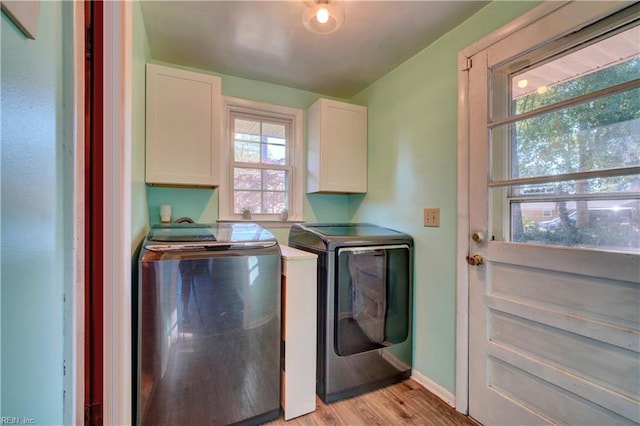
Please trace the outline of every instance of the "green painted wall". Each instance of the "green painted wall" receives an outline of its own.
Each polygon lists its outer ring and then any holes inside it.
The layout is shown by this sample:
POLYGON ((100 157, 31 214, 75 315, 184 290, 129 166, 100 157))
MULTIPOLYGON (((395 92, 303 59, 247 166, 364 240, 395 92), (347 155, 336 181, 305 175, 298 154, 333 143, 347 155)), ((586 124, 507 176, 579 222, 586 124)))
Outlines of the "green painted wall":
POLYGON ((71 214, 71 206, 64 206, 63 138, 64 116, 63 103, 62 2, 40 2, 39 26, 36 40, 27 39, 3 13, 1 17, 1 203, 1 397, 0 416, 30 417, 37 425, 63 424, 63 280, 65 261, 63 216, 71 214))
POLYGON ((353 102, 368 106, 369 125, 368 130, 368 193, 363 197, 351 197, 350 212, 353 221, 373 222, 409 233, 415 238, 414 313, 414 369, 448 390, 454 392, 455 372, 455 279, 457 163, 457 55, 459 51, 532 8, 540 2, 499 1, 490 4, 466 21, 353 98, 353 102), (424 207, 440 207, 441 221, 439 228, 425 228, 422 224, 424 207))

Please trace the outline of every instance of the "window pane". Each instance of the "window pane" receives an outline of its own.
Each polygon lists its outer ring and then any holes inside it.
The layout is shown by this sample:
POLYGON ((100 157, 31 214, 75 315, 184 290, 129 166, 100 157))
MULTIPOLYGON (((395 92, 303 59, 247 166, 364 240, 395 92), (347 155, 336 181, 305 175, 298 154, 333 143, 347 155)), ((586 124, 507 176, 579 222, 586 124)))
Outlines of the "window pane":
POLYGON ((253 214, 279 214, 284 208, 288 208, 288 172, 284 170, 254 169, 241 168, 234 168, 234 213, 241 213, 244 208, 249 208, 253 214))
POLYGON ((261 192, 257 191, 240 191, 236 190, 234 193, 234 212, 237 214, 243 213, 243 209, 248 208, 252 214, 261 213, 261 192))
POLYGON ((288 207, 287 194, 284 192, 279 192, 267 191, 263 192, 257 191, 235 191, 234 202, 234 212, 238 214, 242 213, 243 209, 248 208, 252 214, 279 214, 283 209, 288 207))
POLYGON ((268 190, 273 190, 286 191, 287 172, 282 170, 263 170, 263 189, 268 190))
POLYGON ((622 176, 606 177, 578 180, 571 180, 565 181, 531 185, 512 186, 511 195, 517 197, 551 197, 561 195, 576 195, 626 193, 637 195, 640 194, 640 175, 630 175, 628 176, 622 176))
POLYGON ((263 135, 268 139, 270 143, 275 143, 284 144, 286 140, 286 128, 284 124, 278 123, 273 123, 263 122, 263 135))
POLYGON ((281 212, 287 205, 287 197, 285 192, 272 192, 268 191, 263 193, 263 204, 262 213, 273 214, 277 214, 281 212))
POLYGON ((286 148, 287 138, 287 125, 280 123, 271 123, 260 120, 251 120, 238 118, 234 118, 234 132, 235 136, 234 153, 234 161, 255 163, 285 165, 287 164, 287 152, 286 148))
POLYGON ((512 98, 514 102, 514 114, 520 114, 544 106, 609 87, 635 79, 640 78, 640 25, 623 32, 514 76, 512 80, 512 98))
POLYGON ((263 144, 263 154, 262 163, 267 164, 271 164, 286 165, 286 147, 282 144, 275 144, 269 143, 267 144, 263 144))
POLYGON ((512 218, 511 237, 512 241, 521 242, 606 249, 640 252, 640 199, 630 199, 600 200, 559 200, 552 202, 511 202, 511 214, 512 218), (552 219, 545 218, 544 211, 552 211, 552 219))
POLYGON ((240 119, 241 118, 235 118, 234 121, 235 140, 241 140, 259 142, 261 139, 260 125, 260 121, 240 119))
POLYGON ((236 141, 234 145, 234 157, 235 161, 241 162, 260 163, 260 149, 261 145, 259 143, 249 142, 236 141))
POLYGON ((234 189, 248 189, 259 190, 262 188, 262 184, 261 169, 234 168, 234 189))
POLYGON ((505 174, 511 178, 533 177, 640 165, 640 88, 628 91, 564 109, 552 112, 491 129, 491 136, 493 147, 494 179, 504 179, 505 174), (511 139, 511 159, 510 176, 507 170, 499 170, 500 162, 499 157, 508 155, 503 142, 511 139))

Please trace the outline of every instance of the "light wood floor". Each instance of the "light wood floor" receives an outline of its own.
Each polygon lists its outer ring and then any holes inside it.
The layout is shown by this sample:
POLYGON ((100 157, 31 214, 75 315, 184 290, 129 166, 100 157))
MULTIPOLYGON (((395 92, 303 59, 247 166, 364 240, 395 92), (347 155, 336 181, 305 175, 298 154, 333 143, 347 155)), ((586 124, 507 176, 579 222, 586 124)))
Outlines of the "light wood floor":
POLYGON ((316 411, 308 414, 285 422, 283 416, 267 425, 274 426, 285 426, 340 425, 350 426, 369 425, 383 425, 387 426, 404 425, 454 425, 479 426, 473 420, 459 413, 410 378, 400 383, 359 396, 331 403, 325 405, 318 397, 316 411))

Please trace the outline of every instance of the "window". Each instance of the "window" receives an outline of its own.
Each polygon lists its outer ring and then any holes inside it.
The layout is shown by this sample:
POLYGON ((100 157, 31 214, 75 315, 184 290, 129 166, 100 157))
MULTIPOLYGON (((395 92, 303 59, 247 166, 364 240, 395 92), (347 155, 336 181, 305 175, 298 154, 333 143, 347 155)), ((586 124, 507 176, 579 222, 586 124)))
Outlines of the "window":
POLYGON ((492 69, 490 78, 494 89, 491 104, 492 115, 489 130, 492 154, 491 181, 495 224, 506 224, 504 234, 510 241, 631 251, 640 252, 640 43, 640 27, 637 21, 616 18, 618 22, 600 22, 585 37, 584 33, 569 36, 526 57, 521 57, 492 69), (539 214, 541 210, 553 212, 554 218, 539 214))
POLYGON ((298 109, 226 97, 224 110, 225 132, 223 140, 222 171, 224 175, 220 189, 220 220, 238 220, 249 219, 253 221, 302 220, 302 185, 301 154, 302 111, 298 109), (281 215, 282 211, 287 212, 286 216, 281 215))

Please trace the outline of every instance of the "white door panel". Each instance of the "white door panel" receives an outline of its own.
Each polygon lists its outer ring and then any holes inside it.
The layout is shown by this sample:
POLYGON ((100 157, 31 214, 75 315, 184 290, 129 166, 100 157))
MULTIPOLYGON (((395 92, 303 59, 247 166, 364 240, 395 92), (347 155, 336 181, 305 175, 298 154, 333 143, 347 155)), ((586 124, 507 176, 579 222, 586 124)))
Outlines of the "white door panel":
MULTIPOLYGON (((609 279, 571 272, 547 269, 545 263, 554 263, 570 265, 575 254, 570 251, 527 247, 509 243, 489 243, 485 258, 488 262, 471 272, 471 340, 470 415, 487 424, 500 423, 505 420, 493 419, 503 408, 502 399, 495 395, 483 404, 476 392, 502 394, 509 404, 520 404, 527 417, 533 412, 541 416, 539 420, 570 424, 627 424, 640 423, 638 399, 640 392, 640 373, 638 353, 640 344, 639 324, 640 288, 637 282, 609 279), (556 258, 545 262, 545 255, 536 263, 535 251, 547 250, 556 258), (581 421, 578 414, 587 414, 588 423, 581 421), (519 253, 526 258, 526 262, 516 262, 519 253), (499 255, 500 251, 509 253, 501 259, 499 255), (516 253, 506 251, 509 245, 516 253), (503 247, 494 250, 493 245, 503 247)), ((505 418, 511 424, 520 424, 520 418, 505 418)))
MULTIPOLYGON (((508 188, 490 188, 490 170, 497 171, 496 162, 509 161, 509 147, 502 152, 490 152, 490 114, 509 103, 503 99, 490 99, 488 90, 498 90, 500 84, 490 84, 490 61, 505 61, 518 52, 524 52, 526 43, 533 48, 544 45, 541 37, 563 32, 556 28, 562 21, 559 14, 551 24, 537 23, 533 25, 553 25, 556 31, 528 28, 526 33, 539 40, 520 38, 516 47, 490 48, 473 56, 469 77, 469 230, 483 232, 485 241, 474 241, 469 234, 469 256, 480 255, 485 262, 469 268, 469 415, 485 425, 570 424, 581 425, 639 425, 640 421, 640 257, 635 248, 628 252, 510 242, 510 209, 506 207, 508 188)), ((599 3, 571 18, 587 15, 589 24, 605 10, 620 9, 619 5, 599 3)), ((574 28, 581 26, 573 21, 566 24, 574 28)), ((638 198, 637 192, 624 197, 638 198)))

